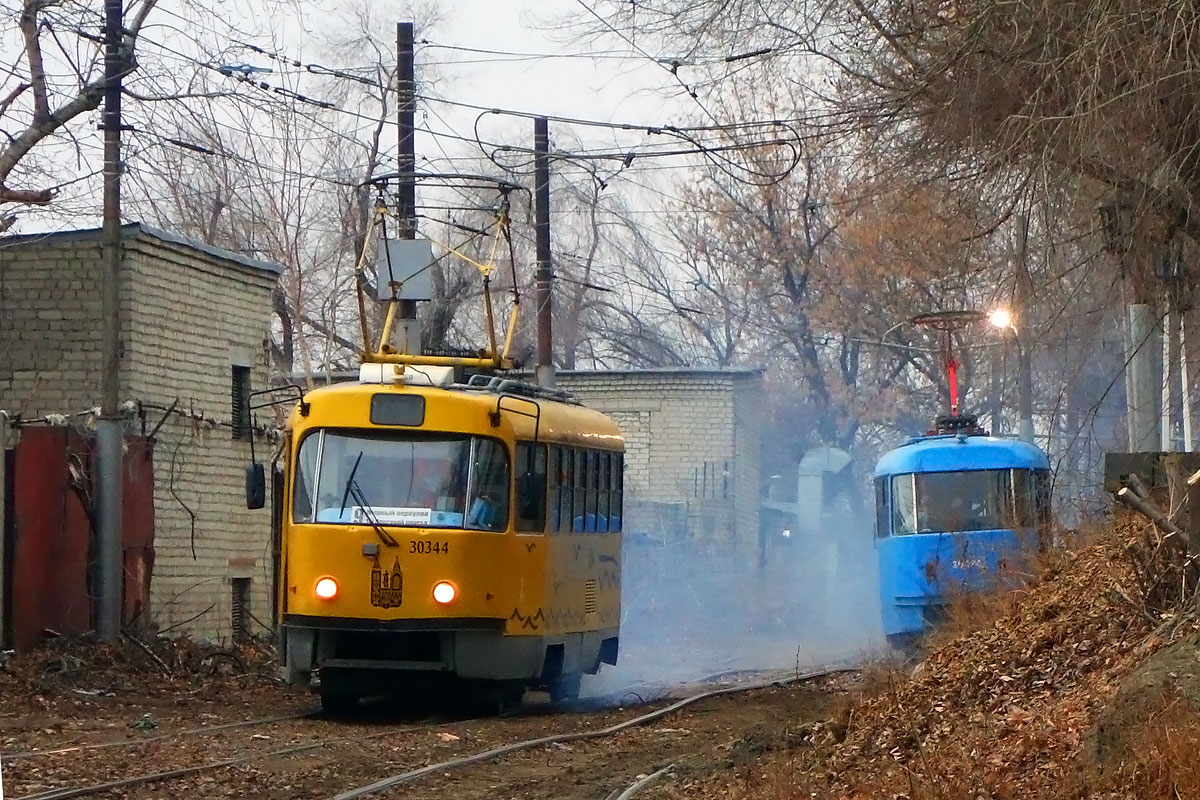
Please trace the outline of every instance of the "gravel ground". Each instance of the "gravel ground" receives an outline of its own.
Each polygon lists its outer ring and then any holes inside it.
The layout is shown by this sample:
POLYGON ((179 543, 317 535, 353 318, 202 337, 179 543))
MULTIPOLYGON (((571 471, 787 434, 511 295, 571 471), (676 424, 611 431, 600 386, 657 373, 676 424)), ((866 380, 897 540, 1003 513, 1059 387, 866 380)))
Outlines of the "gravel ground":
MULTIPOLYGON (((594 701, 558 710, 533 693, 520 713, 502 717, 458 718, 432 707, 414 712, 384 701, 366 704, 354 715, 327 719, 315 713, 315 696, 277 684, 269 660, 250 653, 244 674, 202 674, 173 666, 185 660, 161 656, 168 669, 84 642, 21 659, 0 676, 0 744, 6 797, 20 798, 162 772, 232 762, 158 781, 120 787, 90 795, 95 797, 168 798, 184 797, 327 798, 395 774, 525 740, 602 729, 668 705, 667 697, 636 707, 607 706, 594 701), (249 721, 255 724, 219 727, 249 721)), ((442 769, 379 794, 384 797, 473 798, 601 798, 670 763, 674 773, 697 777, 753 759, 778 730, 815 721, 826 713, 844 678, 825 678, 784 687, 774 687, 704 699, 649 723, 601 738, 543 745, 471 765, 442 769)), ((673 689, 672 699, 719 685, 673 689)), ((750 676, 734 676, 722 685, 751 680, 750 676)))

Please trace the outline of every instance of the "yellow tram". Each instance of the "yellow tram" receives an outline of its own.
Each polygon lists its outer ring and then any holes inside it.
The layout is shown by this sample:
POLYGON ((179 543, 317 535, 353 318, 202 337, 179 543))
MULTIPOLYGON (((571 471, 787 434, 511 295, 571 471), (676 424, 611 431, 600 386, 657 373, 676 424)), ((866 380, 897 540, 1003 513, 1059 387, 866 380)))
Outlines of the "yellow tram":
MULTIPOLYGON (((332 384, 302 394, 287 423, 275 484, 275 605, 284 673, 290 683, 306 683, 318 675, 322 705, 328 710, 348 707, 370 694, 421 694, 453 687, 456 694, 480 691, 503 704, 517 702, 526 688, 544 689, 556 700, 577 695, 581 675, 617 661, 620 606, 624 441, 612 420, 563 393, 502 375, 513 364, 495 345, 468 360, 398 353, 389 345, 395 302, 376 348, 365 347, 358 382, 332 384), (484 370, 461 383, 464 365, 484 370)), ((248 506, 262 507, 265 493, 263 467, 253 464, 247 479, 248 506)), ((511 341, 515 308, 505 348, 511 341)))

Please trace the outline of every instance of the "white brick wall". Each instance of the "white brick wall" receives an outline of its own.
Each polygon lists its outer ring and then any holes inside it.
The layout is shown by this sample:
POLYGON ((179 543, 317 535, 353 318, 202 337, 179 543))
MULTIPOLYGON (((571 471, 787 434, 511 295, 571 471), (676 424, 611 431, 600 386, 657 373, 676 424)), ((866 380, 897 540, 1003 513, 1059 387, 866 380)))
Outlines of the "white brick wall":
MULTIPOLYGON (((227 423, 231 420, 231 376, 234 363, 252 367, 252 388, 266 385, 266 346, 275 273, 235 258, 227 258, 127 225, 122 292, 122 398, 167 406, 178 398, 182 410, 227 423)), ((229 426, 214 427, 173 414, 155 436, 155 561, 151 597, 152 614, 161 627, 177 626, 200 637, 222 639, 230 636, 231 577, 252 578, 251 613, 269 624, 270 557, 269 510, 245 510, 242 474, 251 454, 248 442, 234 441, 229 426)), ((100 250, 95 230, 45 237, 11 237, 0 244, 0 408, 32 416, 94 407, 100 400, 100 250)), ((146 426, 153 428, 163 412, 147 411, 146 426)), ((269 460, 272 447, 259 440, 259 458, 269 460)))
POLYGON ((613 416, 626 439, 626 486, 630 501, 684 505, 691 534, 717 545, 723 544, 745 556, 757 548, 759 491, 759 436, 757 396, 761 390, 762 371, 749 369, 654 369, 625 371, 567 372, 558 374, 558 386, 576 394, 588 405, 613 416), (706 468, 709 478, 707 491, 703 485, 706 468))

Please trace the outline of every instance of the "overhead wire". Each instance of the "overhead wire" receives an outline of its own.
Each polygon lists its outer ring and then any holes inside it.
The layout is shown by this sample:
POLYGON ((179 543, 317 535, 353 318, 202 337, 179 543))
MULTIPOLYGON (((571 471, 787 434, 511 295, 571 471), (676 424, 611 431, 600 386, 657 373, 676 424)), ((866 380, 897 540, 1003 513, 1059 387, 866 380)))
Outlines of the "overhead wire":
POLYGON ((584 0, 576 0, 576 3, 602 24, 607 29, 650 61, 662 67, 671 74, 684 90, 710 119, 719 124, 719 120, 699 98, 698 93, 684 81, 678 74, 678 64, 672 66, 670 61, 665 62, 661 58, 653 56, 642 48, 630 37, 618 29, 596 11, 584 0))

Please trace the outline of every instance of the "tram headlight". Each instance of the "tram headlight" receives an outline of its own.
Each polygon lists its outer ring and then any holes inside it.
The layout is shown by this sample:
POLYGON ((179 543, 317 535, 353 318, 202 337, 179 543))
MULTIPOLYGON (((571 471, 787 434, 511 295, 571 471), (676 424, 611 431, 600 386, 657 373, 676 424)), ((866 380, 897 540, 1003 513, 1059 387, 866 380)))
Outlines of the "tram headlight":
POLYGON ((447 581, 440 581, 433 586, 433 597, 436 602, 442 605, 447 605, 453 602, 457 595, 457 591, 454 585, 447 581))
POLYGON ((318 580, 315 585, 314 590, 315 594, 320 598, 326 600, 332 599, 337 595, 339 588, 337 583, 333 578, 325 577, 318 580))

